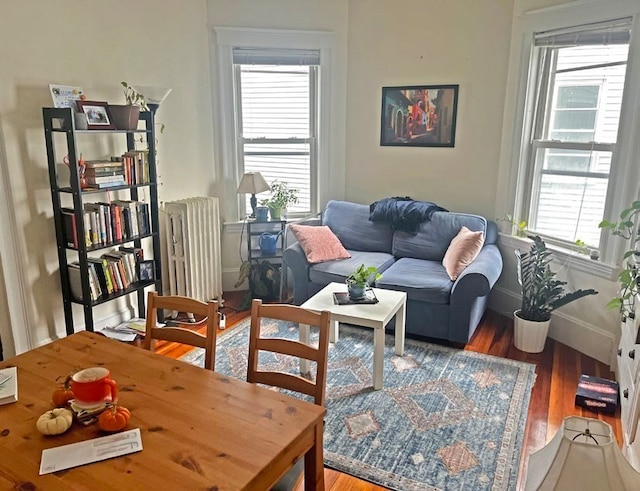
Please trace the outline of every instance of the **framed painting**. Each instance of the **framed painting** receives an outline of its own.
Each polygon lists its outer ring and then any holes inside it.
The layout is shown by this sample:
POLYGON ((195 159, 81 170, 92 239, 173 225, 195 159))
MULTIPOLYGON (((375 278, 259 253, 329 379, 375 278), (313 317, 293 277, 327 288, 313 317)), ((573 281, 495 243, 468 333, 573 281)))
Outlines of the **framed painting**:
POLYGON ((382 146, 454 147, 455 141, 456 114, 457 110, 458 85, 421 85, 413 86, 382 87, 381 133, 380 140, 382 146))
POLYGON ((88 125, 88 129, 93 130, 97 129, 104 130, 110 130, 115 129, 115 125, 113 123, 107 102, 79 100, 76 102, 79 111, 83 112, 86 116, 88 125))

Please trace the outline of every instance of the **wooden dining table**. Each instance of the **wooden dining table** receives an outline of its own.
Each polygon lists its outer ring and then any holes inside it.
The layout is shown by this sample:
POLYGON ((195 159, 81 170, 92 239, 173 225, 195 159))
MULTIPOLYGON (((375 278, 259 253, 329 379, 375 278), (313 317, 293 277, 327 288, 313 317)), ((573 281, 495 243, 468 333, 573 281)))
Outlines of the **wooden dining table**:
POLYGON ((16 365, 18 376, 18 402, 0 406, 0 489, 44 489, 48 490, 79 489, 155 489, 268 490, 300 457, 305 456, 305 490, 324 489, 322 447, 324 408, 269 389, 169 358, 89 332, 78 332, 0 363, 0 369, 16 365), (119 389, 118 403, 131 411, 131 418, 126 429, 140 428, 143 451, 39 476, 42 450, 104 436, 96 423, 84 426, 76 421, 66 433, 47 437, 36 430, 36 421, 41 414, 52 408, 51 395, 61 379, 76 370, 100 365, 108 368, 119 389))

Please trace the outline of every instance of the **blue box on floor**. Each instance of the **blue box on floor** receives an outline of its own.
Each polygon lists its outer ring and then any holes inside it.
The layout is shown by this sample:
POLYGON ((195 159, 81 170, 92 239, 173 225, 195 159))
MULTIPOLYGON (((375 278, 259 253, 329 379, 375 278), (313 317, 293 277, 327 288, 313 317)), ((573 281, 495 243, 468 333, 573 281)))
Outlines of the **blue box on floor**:
POLYGON ((575 398, 575 405, 594 411, 599 411, 607 413, 615 413, 617 407, 619 386, 618 382, 593 376, 581 374, 575 398))

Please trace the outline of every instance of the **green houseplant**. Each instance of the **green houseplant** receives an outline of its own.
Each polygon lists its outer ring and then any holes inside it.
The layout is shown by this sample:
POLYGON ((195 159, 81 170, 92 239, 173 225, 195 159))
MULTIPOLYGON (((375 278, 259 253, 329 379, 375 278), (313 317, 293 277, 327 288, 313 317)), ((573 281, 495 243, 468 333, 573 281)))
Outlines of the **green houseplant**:
POLYGON ((556 273, 550 269, 551 253, 544 242, 539 236, 535 236, 529 252, 515 251, 517 262, 517 275, 522 295, 521 308, 514 313, 514 341, 517 349, 532 353, 537 353, 543 350, 547 335, 552 312, 560 307, 585 296, 599 293, 592 289, 580 289, 568 293, 563 290, 567 282, 556 279, 556 273))
POLYGON ((110 110, 114 125, 120 130, 133 130, 137 129, 139 118, 139 114, 141 110, 148 110, 144 96, 137 91, 126 82, 122 81, 121 83, 124 92, 126 103, 125 105, 109 105, 110 110))
POLYGON ((282 181, 274 180, 270 187, 271 197, 262 200, 260 204, 269 208, 271 217, 271 219, 280 219, 282 211, 286 209, 289 204, 293 204, 298 202, 298 190, 290 187, 286 181, 282 181))
POLYGON ((366 288, 372 283, 382 278, 382 275, 375 266, 366 267, 365 264, 361 264, 358 268, 347 277, 346 282, 350 298, 357 300, 358 299, 362 299, 365 295, 366 288))
POLYGON ((638 248, 640 242, 640 238, 637 232, 637 222, 640 211, 640 201, 634 201, 631 205, 620 213, 620 222, 612 222, 604 219, 598 226, 609 231, 614 235, 621 237, 626 240, 630 241, 631 248, 625 251, 622 259, 623 267, 618 276, 620 286, 617 296, 612 299, 608 302, 607 307, 613 309, 617 309, 624 317, 628 317, 634 312, 632 307, 633 303, 632 301, 640 292, 639 280, 637 262, 636 258, 640 255, 638 248))

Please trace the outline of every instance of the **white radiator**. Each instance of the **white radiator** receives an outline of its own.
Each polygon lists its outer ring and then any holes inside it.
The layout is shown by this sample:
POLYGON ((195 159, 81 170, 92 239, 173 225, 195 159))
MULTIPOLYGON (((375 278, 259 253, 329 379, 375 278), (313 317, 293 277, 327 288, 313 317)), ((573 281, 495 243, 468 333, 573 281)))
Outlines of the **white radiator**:
POLYGON ((222 279, 219 205, 217 197, 194 197, 165 203, 168 260, 168 267, 170 282, 170 294, 181 295, 204 301, 215 300, 222 301, 222 279))

